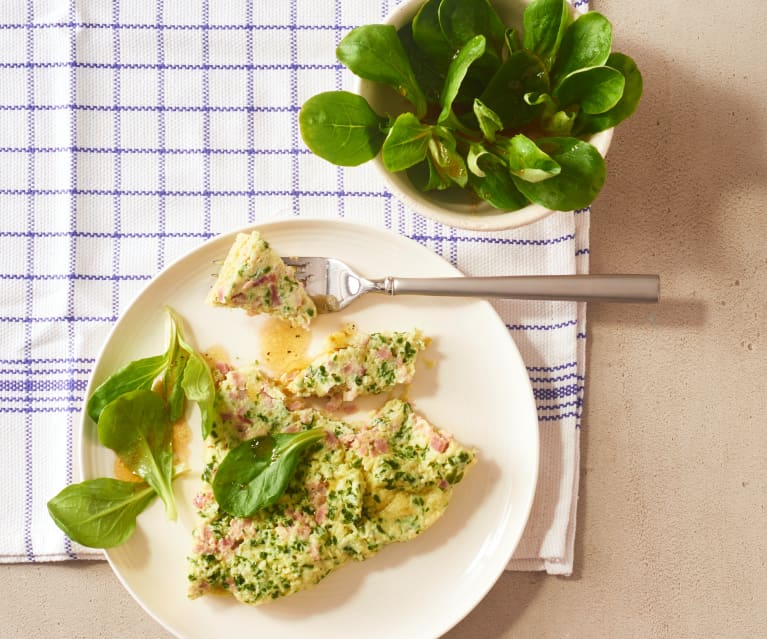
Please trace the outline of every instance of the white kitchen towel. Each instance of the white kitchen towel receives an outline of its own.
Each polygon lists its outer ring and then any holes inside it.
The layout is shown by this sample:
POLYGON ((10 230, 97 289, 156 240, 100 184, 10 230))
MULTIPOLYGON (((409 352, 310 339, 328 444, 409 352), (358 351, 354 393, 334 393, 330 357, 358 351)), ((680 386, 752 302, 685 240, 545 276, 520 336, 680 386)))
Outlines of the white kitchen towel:
MULTIPOLYGON (((341 218, 390 229, 418 241, 470 275, 587 272, 589 210, 554 214, 533 226, 507 232, 473 233, 445 227, 415 215, 387 192, 369 166, 343 170, 312 156, 301 142, 296 119, 301 103, 319 91, 352 87, 352 76, 334 60, 337 41, 354 26, 381 21, 398 3, 384 0, 283 0, 276 2, 189 0, 20 0, 0 5, 0 333, 0 562, 21 562, 103 557, 66 539, 47 515, 46 502, 77 475, 73 440, 88 376, 109 329, 141 288, 171 260, 216 235, 241 226, 285 216, 341 218)), ((571 573, 578 480, 578 442, 584 383, 585 307, 572 303, 500 302, 495 304, 526 361, 538 405, 542 448, 538 494, 528 528, 510 568, 571 573)))

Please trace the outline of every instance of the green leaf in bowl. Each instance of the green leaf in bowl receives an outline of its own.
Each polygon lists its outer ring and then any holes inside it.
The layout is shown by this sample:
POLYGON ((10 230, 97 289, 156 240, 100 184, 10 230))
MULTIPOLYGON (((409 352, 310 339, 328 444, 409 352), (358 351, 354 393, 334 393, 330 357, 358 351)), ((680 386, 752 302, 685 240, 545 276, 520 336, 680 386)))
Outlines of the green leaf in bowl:
POLYGON ((553 210, 572 210, 586 207, 594 200, 604 183, 605 177, 605 161, 595 147, 577 138, 563 137, 540 138, 535 143, 560 166, 561 170, 559 174, 539 182, 528 182, 516 176, 511 176, 517 188, 531 201, 553 210))
POLYGON ((350 71, 361 78, 389 85, 399 94, 411 102, 415 106, 416 115, 424 117, 427 107, 426 98, 416 78, 404 48, 394 26, 373 24, 359 27, 353 30, 341 40, 336 50, 337 59, 348 67, 350 71))
POLYGON ((486 47, 486 38, 482 35, 476 35, 465 43, 460 49, 450 64, 445 83, 440 98, 441 112, 438 118, 438 122, 443 123, 449 118, 452 111, 453 102, 458 94, 462 83, 468 72, 470 66, 484 54, 486 47))
POLYGON ((429 143, 432 137, 432 127, 428 125, 423 125, 414 114, 408 112, 398 116, 391 128, 383 144, 382 151, 382 160, 387 170, 394 172, 404 170, 424 160, 426 156, 429 143))
POLYGON ((299 114, 299 124, 302 138, 309 149, 318 156, 339 166, 356 166, 374 158, 380 150, 385 136, 382 130, 386 121, 377 115, 362 96, 344 91, 333 91, 317 94, 305 102, 299 114))
POLYGON ((556 57, 565 31, 570 19, 569 8, 566 0, 534 0, 526 8, 523 15, 523 27, 524 31, 523 44, 524 48, 536 54, 549 70, 556 57))
POLYGON ((478 97, 474 102, 473 107, 473 111, 479 127, 482 132, 485 139, 489 141, 495 141, 496 133, 503 129, 503 122, 497 113, 484 104, 478 97))
POLYGON ((587 114, 598 114, 606 112, 616 106, 622 97, 625 85, 625 78, 621 72, 608 66, 598 66, 575 71, 565 77, 552 93, 562 106, 579 104, 582 111, 587 114))
POLYGON ((611 23, 601 14, 597 12, 589 12, 582 15, 569 25, 564 34, 552 72, 552 76, 558 80, 579 69, 604 65, 609 57, 612 46, 613 31, 611 23))
POLYGON ((523 208, 529 204, 529 200, 519 191, 514 182, 507 166, 500 158, 491 154, 483 154, 476 160, 483 174, 481 177, 470 171, 468 178, 469 183, 478 197, 500 210, 513 211, 523 208))
POLYGON ((494 75, 480 96, 480 100, 500 117, 505 127, 518 128, 531 122, 540 112, 538 105, 532 105, 525 101, 525 95, 529 93, 548 93, 550 89, 547 72, 540 58, 526 50, 520 50, 510 55, 494 75))
POLYGON ((620 53, 612 53, 608 58, 607 63, 609 67, 620 71, 625 79, 625 86, 621 97, 617 104, 607 111, 599 114, 592 115, 584 113, 579 114, 575 128, 578 135, 585 135, 600 132, 615 126, 633 114, 638 106, 643 90, 643 80, 641 74, 634 61, 630 57, 620 53))
POLYGON ((412 36, 419 49, 435 63, 445 71, 455 51, 446 37, 440 25, 438 11, 441 0, 426 0, 412 20, 412 36))
POLYGON ((509 141, 507 148, 508 165, 512 174, 527 182, 539 182, 557 175, 562 171, 560 165, 541 149, 536 144, 533 140, 522 134, 518 134, 509 141))

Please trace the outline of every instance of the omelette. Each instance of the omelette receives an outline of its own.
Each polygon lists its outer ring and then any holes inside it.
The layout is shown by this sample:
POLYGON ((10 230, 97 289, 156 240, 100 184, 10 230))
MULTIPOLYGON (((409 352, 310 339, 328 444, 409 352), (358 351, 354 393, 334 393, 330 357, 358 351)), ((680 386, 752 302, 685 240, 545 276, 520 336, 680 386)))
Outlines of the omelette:
POLYGON ((451 435, 433 426, 406 401, 392 399, 358 423, 345 422, 299 403, 255 365, 239 369, 224 368, 218 372, 217 419, 204 447, 205 465, 201 490, 193 501, 199 517, 188 562, 189 596, 195 598, 211 592, 227 592, 245 604, 259 604, 309 588, 347 562, 365 560, 390 543, 412 539, 433 524, 446 510, 454 488, 475 461, 475 452, 457 442, 451 435), (297 431, 321 427, 325 436, 304 453, 285 492, 272 504, 247 517, 235 517, 221 510, 210 487, 218 466, 230 450, 244 440, 266 434, 297 431))
POLYGON ((409 384, 413 379, 418 354, 428 345, 428 340, 417 330, 406 332, 402 331, 387 333, 381 332, 366 334, 351 331, 346 334, 347 341, 321 354, 303 369, 291 371, 283 376, 286 390, 296 397, 328 397, 348 402, 362 395, 376 395, 389 390, 399 384, 409 384))
POLYGON ((293 326, 307 329, 317 313, 316 307, 303 286, 295 277, 295 269, 285 264, 257 230, 248 234, 239 233, 229 250, 215 282, 207 297, 207 302, 215 306, 241 308, 251 315, 268 314, 285 320, 293 326))

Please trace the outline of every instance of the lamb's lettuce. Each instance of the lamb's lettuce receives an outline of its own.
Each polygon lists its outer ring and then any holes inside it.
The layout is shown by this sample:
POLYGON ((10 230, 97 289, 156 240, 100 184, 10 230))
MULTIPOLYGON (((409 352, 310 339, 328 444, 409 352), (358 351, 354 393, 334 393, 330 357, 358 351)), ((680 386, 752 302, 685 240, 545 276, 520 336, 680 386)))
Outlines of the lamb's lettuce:
POLYGON ((354 75, 390 86, 413 105, 410 113, 378 115, 363 97, 339 90, 312 96, 302 107, 299 117, 302 138, 313 153, 337 165, 356 166, 381 154, 384 165, 391 172, 406 170, 412 182, 423 191, 464 188, 496 207, 511 211, 532 202, 551 208, 567 210, 589 205, 604 183, 604 163, 596 150, 583 137, 615 126, 634 112, 642 95, 642 77, 632 58, 612 51, 613 29, 608 19, 593 11, 574 18, 566 0, 534 0, 524 8, 521 32, 503 23, 489 0, 425 0, 411 22, 397 32, 389 25, 369 25, 355 29, 338 44, 337 57, 354 75))
POLYGON ((215 388, 211 371, 204 357, 191 346, 184 336, 181 320, 172 309, 167 308, 169 323, 167 348, 164 353, 135 360, 116 371, 96 388, 86 403, 86 413, 95 422, 99 440, 102 445, 113 450, 124 466, 136 476, 137 481, 124 481, 111 478, 95 478, 67 486, 47 503, 52 520, 71 538, 87 546, 106 548, 121 544, 133 534, 138 516, 159 494, 169 519, 176 519, 177 513, 172 480, 183 468, 174 468, 173 425, 185 415, 187 401, 197 402, 200 413, 203 438, 209 433, 214 417, 215 388))

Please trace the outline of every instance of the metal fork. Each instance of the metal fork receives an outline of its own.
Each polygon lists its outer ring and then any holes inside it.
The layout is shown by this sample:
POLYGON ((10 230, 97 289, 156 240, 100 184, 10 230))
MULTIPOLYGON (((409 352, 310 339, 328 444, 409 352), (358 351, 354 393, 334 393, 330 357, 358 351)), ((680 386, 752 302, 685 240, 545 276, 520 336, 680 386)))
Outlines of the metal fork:
POLYGON ((285 264, 295 267, 297 279, 303 283, 309 295, 314 299, 320 313, 339 311, 366 293, 381 293, 389 295, 412 295, 574 301, 645 302, 658 303, 660 294, 659 275, 567 275, 416 278, 387 276, 379 279, 369 279, 361 276, 341 260, 323 257, 282 257, 285 264))

